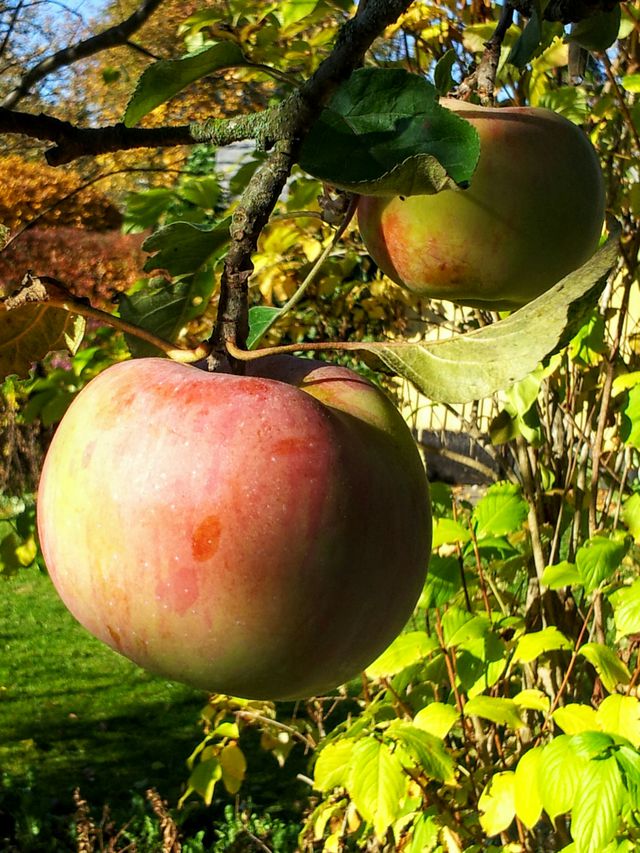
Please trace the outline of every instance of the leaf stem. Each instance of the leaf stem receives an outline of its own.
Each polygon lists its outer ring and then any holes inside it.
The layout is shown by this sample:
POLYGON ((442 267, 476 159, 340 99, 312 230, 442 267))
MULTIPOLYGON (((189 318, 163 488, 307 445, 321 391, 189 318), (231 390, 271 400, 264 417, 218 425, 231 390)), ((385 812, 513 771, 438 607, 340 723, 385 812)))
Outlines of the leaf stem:
POLYGON ((317 277, 325 261, 335 248, 352 219, 356 209, 358 196, 352 195, 348 207, 343 219, 330 242, 316 260, 310 271, 296 291, 291 297, 269 321, 252 345, 253 350, 273 325, 290 311, 301 299, 309 287, 317 277))

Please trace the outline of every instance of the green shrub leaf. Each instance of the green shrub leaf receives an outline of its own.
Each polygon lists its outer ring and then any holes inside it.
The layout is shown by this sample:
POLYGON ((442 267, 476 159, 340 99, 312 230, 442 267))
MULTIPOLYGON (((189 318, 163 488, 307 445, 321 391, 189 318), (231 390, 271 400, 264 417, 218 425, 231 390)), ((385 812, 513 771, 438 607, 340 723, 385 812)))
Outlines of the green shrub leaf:
POLYGON ((505 771, 494 775, 480 797, 478 803, 480 811, 480 824, 487 835, 492 836, 504 831, 509 827, 516 814, 515 803, 515 774, 511 771, 505 771))
POLYGON ((604 686, 609 692, 613 692, 619 684, 628 684, 631 677, 626 666, 611 648, 598 643, 593 642, 583 645, 578 652, 587 659, 595 668, 604 686))
POLYGON ((528 828, 532 828, 539 820, 543 806, 540 790, 540 779, 543 751, 542 747, 534 747, 526 752, 520 759, 515 769, 514 792, 514 803, 517 816, 528 828))
POLYGON ((437 641, 422 631, 415 631, 402 634, 366 669, 366 674, 372 678, 389 677, 422 660, 438 647, 437 641))
POLYGON ((589 706, 573 703, 571 703, 559 708, 552 715, 554 721, 565 734, 570 735, 578 734, 585 731, 593 731, 599 728, 595 710, 589 706))
POLYGON ((582 773, 579 790, 573 808, 571 826, 571 834, 580 853, 601 853, 617 831, 623 796, 623 788, 620 769, 614 756, 603 759, 590 760, 582 773))
POLYGON ((542 584, 554 590, 571 585, 582 585, 584 580, 574 564, 567 561, 559 562, 561 563, 545 567, 541 580, 542 584))
POLYGON ((475 525, 477 538, 481 539, 487 536, 500 536, 519 530, 526 519, 528 514, 528 505, 521 495, 519 486, 511 483, 503 482, 491 486, 484 497, 477 504, 473 513, 472 520, 475 525))
POLYGON ((617 636, 620 637, 640 632, 640 579, 635 581, 629 586, 623 587, 610 595, 609 600, 613 608, 617 636))
POLYGON ((378 838, 383 839, 388 828, 399 816, 401 801, 406 794, 409 780, 397 755, 391 751, 387 745, 372 737, 356 742, 352 755, 352 773, 349 785, 349 792, 358 810, 364 819, 373 825, 378 838))
POLYGON ((625 543, 601 537, 593 537, 585 542, 578 550, 576 554, 576 567, 588 592, 592 592, 603 582, 609 580, 619 567, 626 550, 625 543))
POLYGON ((464 707, 464 716, 478 716, 500 725, 506 725, 514 730, 525 726, 518 707, 515 702, 511 699, 479 695, 469 700, 464 707))
POLYGON ((523 635, 518 641, 514 655, 514 660, 528 663, 534 660, 541 655, 553 651, 561 649, 571 649, 572 643, 554 626, 550 626, 538 632, 534 632, 523 635))

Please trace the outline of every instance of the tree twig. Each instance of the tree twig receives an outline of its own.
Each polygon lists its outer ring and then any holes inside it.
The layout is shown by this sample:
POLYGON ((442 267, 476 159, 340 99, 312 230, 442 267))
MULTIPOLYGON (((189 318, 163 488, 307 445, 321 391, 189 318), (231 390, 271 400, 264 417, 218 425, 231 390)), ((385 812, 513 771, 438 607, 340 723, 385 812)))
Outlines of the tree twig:
POLYGON ((43 59, 25 73, 17 85, 0 103, 1 107, 12 108, 27 95, 36 83, 58 70, 104 50, 117 46, 127 44, 132 34, 140 28, 157 8, 163 0, 145 0, 142 4, 125 20, 97 34, 75 44, 70 45, 43 59))

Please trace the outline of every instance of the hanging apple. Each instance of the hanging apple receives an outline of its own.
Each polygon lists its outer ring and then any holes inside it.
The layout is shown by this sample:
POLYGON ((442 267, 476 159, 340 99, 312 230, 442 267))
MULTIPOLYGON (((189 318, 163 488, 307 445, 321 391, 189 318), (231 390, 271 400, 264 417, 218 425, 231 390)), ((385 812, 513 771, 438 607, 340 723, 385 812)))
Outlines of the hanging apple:
POLYGON ((110 367, 91 382, 74 401, 57 430, 45 462, 38 497, 38 528, 44 556, 54 584, 72 613, 94 635, 150 671, 211 691, 246 697, 278 699, 318 695, 354 677, 387 646, 409 618, 424 582, 430 548, 431 522, 426 475, 410 431, 386 396, 363 378, 344 368, 296 358, 264 358, 245 376, 213 373, 161 359, 130 360, 110 367))
POLYGON ((587 260, 596 249, 603 225, 605 205, 604 182, 596 153, 582 129, 548 109, 503 107, 485 108, 446 98, 441 103, 470 122, 479 133, 481 150, 478 166, 468 190, 445 190, 437 194, 406 197, 361 197, 358 206, 359 228, 368 251, 387 277, 419 295, 495 310, 514 309, 537 297, 587 260))

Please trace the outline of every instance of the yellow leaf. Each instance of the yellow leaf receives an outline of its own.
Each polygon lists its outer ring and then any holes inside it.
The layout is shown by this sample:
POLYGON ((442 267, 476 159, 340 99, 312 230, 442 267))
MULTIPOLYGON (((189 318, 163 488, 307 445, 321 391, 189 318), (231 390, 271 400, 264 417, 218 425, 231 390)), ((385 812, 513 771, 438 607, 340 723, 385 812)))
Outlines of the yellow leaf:
POLYGON ((219 756, 219 760, 222 773, 222 780, 225 787, 230 794, 234 794, 238 792, 244 779, 246 772, 246 760, 242 751, 237 744, 233 743, 224 747, 219 756))
POLYGON ((519 761, 515 771, 515 785, 514 796, 515 809, 517 816, 528 828, 532 828, 538 821, 543 808, 542 799, 539 787, 539 776, 542 754, 542 747, 534 747, 524 754, 519 761))
POLYGON ((507 829, 515 817, 515 774, 511 771, 505 771, 494 775, 480 797, 478 805, 481 812, 480 823, 486 834, 490 836, 495 835, 507 829))
POLYGON ((636 697, 613 694, 604 699, 596 713, 597 724, 600 729, 606 732, 619 735, 628 739, 636 748, 640 747, 640 703, 636 697))

